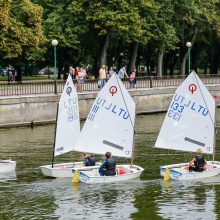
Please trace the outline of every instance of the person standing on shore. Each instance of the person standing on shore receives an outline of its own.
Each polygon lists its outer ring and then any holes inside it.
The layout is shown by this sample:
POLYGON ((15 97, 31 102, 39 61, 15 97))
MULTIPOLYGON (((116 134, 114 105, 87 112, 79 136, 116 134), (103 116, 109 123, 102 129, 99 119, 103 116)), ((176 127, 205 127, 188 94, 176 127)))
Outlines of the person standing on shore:
POLYGON ((126 67, 125 66, 121 68, 118 73, 118 76, 121 80, 124 79, 125 75, 128 79, 128 76, 126 72, 126 67))
POLYGON ((130 88, 134 88, 136 83, 136 69, 134 68, 130 75, 129 81, 130 85, 130 88))
POLYGON ((106 82, 106 74, 105 65, 102 65, 102 66, 99 71, 99 83, 98 81, 99 85, 99 87, 101 90, 104 86, 106 82))

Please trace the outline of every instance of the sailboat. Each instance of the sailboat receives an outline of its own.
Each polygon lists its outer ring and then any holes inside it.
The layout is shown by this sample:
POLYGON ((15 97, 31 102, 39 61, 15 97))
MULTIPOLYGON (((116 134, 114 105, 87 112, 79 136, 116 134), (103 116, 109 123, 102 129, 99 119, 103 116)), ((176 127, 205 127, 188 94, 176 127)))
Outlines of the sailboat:
POLYGON ((204 154, 213 154, 213 161, 207 161, 204 172, 189 172, 189 163, 174 164, 160 167, 160 172, 161 176, 165 176, 166 171, 170 171, 170 178, 178 180, 188 180, 212 177, 220 173, 220 162, 214 161, 215 145, 215 101, 213 97, 195 72, 193 70, 190 74, 177 89, 173 97, 169 107, 157 139, 155 145, 156 148, 168 149, 181 151, 196 152, 199 147, 204 154))
POLYGON ((72 170, 74 168, 78 168, 83 167, 84 163, 82 162, 74 162, 54 164, 54 158, 59 155, 70 152, 74 149, 74 145, 80 133, 80 121, 78 103, 78 96, 71 77, 70 74, 68 77, 58 104, 57 109, 56 126, 54 139, 54 143, 52 163, 50 165, 40 166, 43 175, 53 177, 73 177, 72 170))
POLYGON ((11 171, 15 171, 16 165, 16 161, 8 160, 0 160, 0 173, 11 172, 11 171))
MULTIPOLYGON (((81 132, 78 140, 74 148, 75 151, 84 152, 91 152, 91 153, 103 155, 107 152, 111 152, 114 158, 115 157, 133 158, 133 154, 134 150, 133 146, 135 111, 135 104, 133 100, 123 84, 115 73, 108 81, 98 94, 90 111, 81 132)), ((116 166, 116 172, 119 172, 114 176, 100 176, 97 168, 91 168, 88 170, 80 170, 80 181, 90 184, 122 181, 125 180, 130 180, 139 177, 144 169, 139 166, 131 164, 127 164, 125 165, 120 165, 116 166)), ((77 169, 73 169, 74 173, 77 169)))

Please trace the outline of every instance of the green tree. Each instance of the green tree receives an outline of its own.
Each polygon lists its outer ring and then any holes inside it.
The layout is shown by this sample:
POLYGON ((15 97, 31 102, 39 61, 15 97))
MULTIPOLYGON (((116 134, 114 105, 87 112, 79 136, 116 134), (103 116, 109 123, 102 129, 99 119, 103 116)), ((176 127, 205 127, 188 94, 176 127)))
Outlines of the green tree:
POLYGON ((27 57, 34 51, 35 51, 36 47, 43 43, 45 39, 43 34, 41 25, 42 21, 42 8, 28 0, 17 1, 7 0, 0 0, 0 11, 1 9, 0 18, 0 25, 1 29, 0 42, 0 53, 2 57, 7 58, 15 58, 24 53, 27 57))
POLYGON ((139 42, 146 43, 149 38, 149 27, 148 23, 145 18, 142 18, 141 14, 147 11, 151 7, 152 1, 142 1, 132 0, 128 1, 124 0, 94 1, 90 1, 86 0, 88 1, 83 1, 83 7, 86 15, 86 19, 96 31, 98 36, 102 42, 100 52, 100 65, 106 64, 107 60, 107 52, 109 47, 109 43, 113 42, 120 39, 128 43, 136 42, 139 43, 139 42))
MULTIPOLYGON (((29 0, 21 0, 17 1, 7 0, 0 0, 0 27, 1 31, 0 40, 0 56, 6 59, 10 60, 16 64, 21 63, 21 59, 27 59, 31 57, 34 52, 35 52, 39 45, 45 42, 45 38, 43 34, 42 27, 42 9, 39 5, 34 4, 29 0)), ((21 75, 21 70, 19 65, 18 68, 18 80, 21 75)))
POLYGON ((152 44, 154 45, 157 55, 157 74, 158 76, 162 76, 162 72, 163 72, 162 68, 163 64, 164 53, 171 50, 175 49, 176 45, 178 41, 176 30, 174 25, 173 25, 175 10, 174 12, 173 1, 171 0, 162 0, 158 1, 155 1, 155 7, 157 11, 156 13, 155 20, 154 18, 155 23, 153 31, 152 30, 153 35, 152 40, 152 44))
POLYGON ((156 25, 155 24, 155 20, 157 17, 157 8, 153 0, 147 0, 149 1, 141 0, 137 0, 135 1, 134 2, 135 12, 135 16, 133 16, 133 22, 127 24, 130 26, 130 30, 127 35, 127 42, 129 43, 131 42, 130 58, 128 66, 128 73, 130 73, 135 66, 137 58, 138 50, 139 46, 143 46, 147 45, 147 44, 154 34, 153 33, 156 25))
POLYGON ((177 24, 178 31, 181 35, 180 36, 182 44, 181 47, 184 52, 182 61, 181 66, 181 71, 182 75, 185 75, 185 69, 186 65, 187 53, 186 47, 185 45, 187 41, 191 41, 193 47, 198 36, 204 29, 207 29, 216 24, 216 18, 218 0, 212 0, 208 1, 204 0, 199 1, 189 0, 180 0, 182 1, 174 2, 174 6, 176 14, 175 19, 178 23, 177 24))
POLYGON ((47 57, 51 57, 47 61, 52 63, 52 49, 51 42, 54 38, 58 40, 57 52, 58 66, 59 71, 58 74, 59 79, 62 66, 67 68, 70 65, 78 65, 85 57, 85 45, 83 45, 83 40, 85 36, 89 29, 85 19, 82 6, 80 1, 73 1, 69 0, 63 1, 40 0, 36 2, 44 8, 44 20, 43 24, 44 28, 44 32, 48 40, 47 44, 45 45, 47 49, 47 57))

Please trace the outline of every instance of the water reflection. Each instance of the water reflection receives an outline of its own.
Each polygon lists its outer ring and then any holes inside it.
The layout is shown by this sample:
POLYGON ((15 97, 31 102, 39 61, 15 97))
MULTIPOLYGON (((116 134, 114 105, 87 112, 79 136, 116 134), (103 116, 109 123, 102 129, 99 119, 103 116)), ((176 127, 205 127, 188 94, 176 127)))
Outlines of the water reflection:
POLYGON ((137 212, 137 208, 134 207, 135 195, 138 191, 142 191, 148 182, 144 181, 134 180, 129 182, 129 184, 125 182, 124 183, 110 184, 89 185, 83 184, 74 184, 71 188, 68 181, 63 179, 61 180, 56 179, 52 182, 59 182, 62 186, 62 190, 55 190, 53 193, 54 198, 54 202, 57 207, 55 211, 55 215, 59 216, 61 220, 66 218, 65 217, 69 216, 69 213, 73 213, 79 219, 129 219, 132 213, 137 212))
POLYGON ((6 182, 12 180, 17 180, 17 176, 15 171, 10 171, 12 172, 0 173, 0 182, 6 182))
POLYGON ((216 206, 216 196, 215 187, 213 184, 207 185, 201 182, 182 182, 172 181, 170 182, 161 182, 161 194, 155 202, 158 208, 158 215, 166 219, 183 219, 183 215, 184 216, 189 219, 216 219, 216 212, 215 214, 216 206))
MULTIPOLYGON (((72 185, 71 179, 53 179, 44 177, 38 166, 51 163, 53 140, 54 125, 45 126, 30 128, 21 128, 0 130, 0 158, 16 160, 17 166, 15 175, 6 177, 0 184, 0 219, 66 219, 92 219, 113 219, 118 220, 131 219, 135 220, 152 219, 220 219, 220 210, 218 207, 220 204, 220 176, 212 177, 201 182, 191 183, 172 181, 165 186, 159 174, 159 166, 181 162, 185 159, 181 152, 173 152, 169 153, 165 150, 157 149, 153 148, 157 136, 165 114, 158 114, 156 115, 147 115, 137 117, 136 124, 135 149, 135 159, 134 163, 143 167, 145 171, 141 176, 141 180, 135 180, 123 183, 90 185, 82 184, 72 185)), ((80 153, 73 152, 56 158, 56 162, 78 161, 82 159, 80 153)), ((216 160, 220 162, 220 132, 217 135, 217 149, 216 160)), ((128 163, 131 161, 117 158, 117 162, 123 162, 128 163)), ((186 161, 190 160, 193 155, 189 154, 186 161)))

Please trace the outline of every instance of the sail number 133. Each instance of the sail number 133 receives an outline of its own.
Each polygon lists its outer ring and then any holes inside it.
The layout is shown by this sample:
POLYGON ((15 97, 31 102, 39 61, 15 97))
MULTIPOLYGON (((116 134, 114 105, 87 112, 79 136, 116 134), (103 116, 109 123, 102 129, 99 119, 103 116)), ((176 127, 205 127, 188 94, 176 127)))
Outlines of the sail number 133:
POLYGON ((170 109, 168 112, 168 117, 170 117, 177 121, 179 121, 181 117, 181 113, 183 112, 184 108, 184 106, 179 104, 180 103, 174 102, 172 102, 172 103, 169 109, 170 109))

